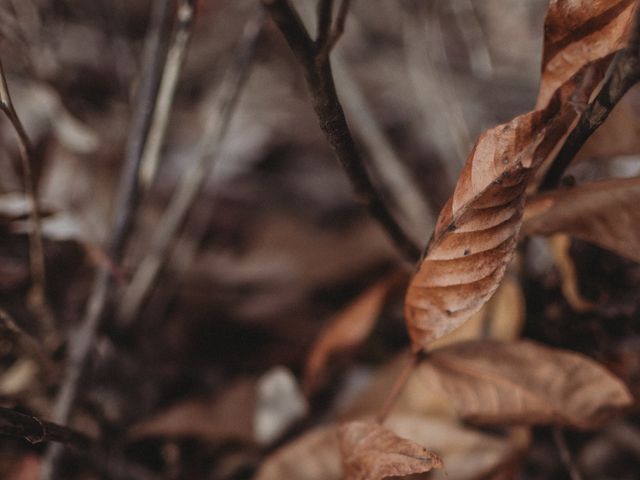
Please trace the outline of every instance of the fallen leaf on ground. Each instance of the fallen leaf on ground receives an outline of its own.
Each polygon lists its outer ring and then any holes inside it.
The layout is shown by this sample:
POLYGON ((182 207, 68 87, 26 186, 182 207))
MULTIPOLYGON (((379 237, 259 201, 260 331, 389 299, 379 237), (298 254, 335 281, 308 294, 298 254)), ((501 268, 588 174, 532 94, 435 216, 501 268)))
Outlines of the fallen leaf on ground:
POLYGON ((446 395, 460 417, 471 422, 481 424, 556 424, 586 429, 599 427, 633 403, 633 398, 624 384, 595 361, 576 353, 547 347, 528 341, 509 342, 483 341, 472 341, 455 345, 435 351, 418 368, 418 373, 428 388, 446 395))
POLYGON ((254 438, 253 418, 257 393, 257 386, 255 381, 250 379, 244 379, 236 382, 218 396, 211 398, 207 397, 180 401, 149 419, 135 425, 130 429, 129 437, 136 439, 151 437, 195 437, 210 441, 218 441, 230 439, 252 442, 254 438))
POLYGON ((480 135, 461 173, 452 196, 440 213, 433 236, 408 289, 405 304, 405 315, 414 350, 425 349, 433 341, 458 327, 480 309, 497 288, 515 248, 521 224, 525 189, 531 175, 560 145, 577 117, 575 98, 588 99, 603 78, 614 52, 625 44, 633 3, 629 0, 622 0, 613 6, 608 2, 551 2, 545 22, 545 41, 542 79, 537 109, 491 129, 480 135))
MULTIPOLYGON (((487 475, 512 462, 528 444, 528 436, 524 430, 520 430, 507 437, 486 434, 460 425, 454 421, 430 418, 414 414, 391 414, 385 425, 396 434, 418 444, 427 446, 442 459, 445 468, 431 471, 429 478, 444 480, 476 480, 485 479, 487 475)), ((316 428, 302 435, 278 450, 266 459, 253 480, 342 480, 343 470, 338 440, 338 426, 331 425, 316 428)))
POLYGON ((355 421, 341 425, 338 434, 343 460, 345 480, 379 480, 394 476, 402 476, 427 472, 435 468, 442 468, 442 460, 424 447, 406 439, 399 437, 378 423, 355 421))
POLYGON ((193 437, 212 442, 233 440, 254 443, 267 444, 274 440, 306 413, 306 404, 291 372, 277 366, 258 379, 248 378, 239 380, 217 396, 183 400, 175 404, 151 418, 133 426, 128 436, 135 439, 151 437, 193 437))
POLYGON ((557 233, 565 233, 596 244, 640 263, 640 210, 637 206, 640 202, 640 177, 633 178, 600 181, 535 196, 528 201, 523 229, 523 233, 529 235, 551 235, 557 233))

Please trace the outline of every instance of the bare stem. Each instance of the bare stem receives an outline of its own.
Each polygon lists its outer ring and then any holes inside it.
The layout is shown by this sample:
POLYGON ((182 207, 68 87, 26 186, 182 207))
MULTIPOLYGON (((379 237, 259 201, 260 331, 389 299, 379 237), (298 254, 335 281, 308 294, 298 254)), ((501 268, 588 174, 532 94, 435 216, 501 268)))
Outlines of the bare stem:
POLYGON ((263 2, 304 70, 306 81, 312 97, 314 107, 320 126, 340 163, 346 172, 359 200, 383 227, 399 249, 409 261, 414 262, 419 258, 421 248, 415 244, 404 230, 397 222, 386 205, 380 197, 358 153, 335 88, 329 57, 330 50, 340 36, 347 13, 349 2, 343 2, 333 31, 321 45, 313 41, 296 11, 287 0, 263 0, 263 2))
POLYGON ((622 98, 630 88, 640 81, 640 5, 636 5, 636 17, 628 46, 616 54, 609 69, 606 80, 596 97, 581 114, 577 124, 570 134, 546 173, 540 187, 542 191, 550 190, 558 186, 564 173, 582 147, 593 133, 603 124, 615 106, 622 98))
POLYGON ((381 424, 385 421, 403 390, 405 385, 414 369, 424 354, 419 351, 412 351, 389 393, 381 409, 376 418, 377 422, 381 424))
POLYGON ((571 480, 582 480, 582 476, 575 463, 566 441, 564 433, 561 427, 552 427, 553 438, 563 463, 569 472, 571 480))
POLYGON ((47 351, 40 341, 23 330, 11 316, 8 312, 0 308, 0 327, 10 334, 14 341, 19 344, 24 352, 36 360, 47 374, 51 376, 55 374, 56 368, 49 356, 47 351))
POLYGON ((147 141, 144 148, 140 171, 140 181, 144 189, 148 187, 152 182, 158 167, 160 150, 165 137, 169 117, 179 76, 186 54, 193 27, 196 5, 196 0, 179 0, 177 10, 177 19, 173 36, 170 44, 159 90, 157 102, 147 141))
POLYGON ((18 137, 18 144, 24 181, 25 194, 29 205, 29 213, 31 224, 29 235, 30 254, 29 252, 32 286, 29 299, 30 306, 40 322, 41 335, 53 347, 57 344, 56 333, 56 322, 46 296, 46 274, 45 259, 38 199, 33 174, 33 148, 26 132, 16 112, 12 101, 1 61, 0 62, 0 108, 5 114, 11 123, 18 137))
MULTIPOLYGON (((115 214, 107 249, 113 263, 119 264, 130 230, 139 197, 139 186, 138 177, 142 154, 149 130, 150 121, 155 107, 162 69, 165 62, 164 51, 167 21, 171 12, 171 0, 160 0, 153 3, 150 23, 145 43, 139 89, 133 110, 130 133, 127 143, 123 170, 121 174, 119 189, 116 200, 115 214)), ((54 415, 56 423, 67 424, 78 397, 80 381, 87 367, 108 302, 113 284, 109 270, 103 266, 97 271, 92 290, 80 328, 70 337, 69 350, 66 372, 54 406, 54 415)), ((49 448, 43 462, 40 479, 51 480, 57 478, 57 469, 62 452, 61 448, 49 448)))
POLYGON ((260 12, 252 19, 247 22, 237 49, 237 54, 232 65, 227 71, 209 118, 202 133, 196 160, 183 175, 151 239, 148 251, 136 270, 119 306, 118 316, 126 326, 130 324, 136 316, 154 284, 161 269, 165 263, 170 249, 182 226, 189 211, 198 194, 209 177, 219 155, 221 146, 229 126, 242 90, 248 77, 264 22, 264 13, 261 7, 260 12))

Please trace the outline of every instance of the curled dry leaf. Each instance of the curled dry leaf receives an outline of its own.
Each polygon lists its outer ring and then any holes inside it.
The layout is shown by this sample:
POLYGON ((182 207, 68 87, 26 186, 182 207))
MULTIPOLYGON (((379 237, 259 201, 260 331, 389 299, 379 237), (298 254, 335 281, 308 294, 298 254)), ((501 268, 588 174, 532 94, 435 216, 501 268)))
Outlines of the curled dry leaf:
MULTIPOLYGON (((441 458, 446 468, 430 471, 430 478, 448 480, 479 480, 513 461, 527 445, 528 439, 526 432, 520 431, 506 437, 486 434, 472 429, 463 427, 452 421, 424 417, 420 414, 391 414, 386 423, 395 434, 421 445, 427 445, 441 458)), ((297 438, 267 458, 260 468, 253 480, 341 480, 343 473, 338 437, 338 426, 332 425, 319 427, 297 438)))
POLYGON ((617 9, 610 9, 610 2, 583 1, 552 2, 545 23, 545 47, 542 82, 537 109, 487 131, 480 135, 460 175, 453 194, 441 212, 432 238, 408 289, 405 304, 405 317, 415 350, 426 348, 431 342, 456 328, 477 312, 496 290, 515 248, 522 219, 525 189, 531 175, 559 146, 577 117, 574 102, 576 96, 588 99, 604 76, 613 54, 624 43, 631 17, 632 1, 616 1, 617 9), (567 11, 577 13, 570 19, 563 18, 567 11))
POLYGON ((640 263, 640 210, 637 206, 640 202, 640 177, 625 179, 619 179, 595 182, 571 188, 538 195, 528 201, 523 230, 526 235, 550 235, 558 233, 565 233, 596 244, 640 263))
MULTIPOLYGON (((557 89, 571 78, 585 63, 608 55, 612 52, 625 46, 625 37, 632 16, 635 0, 550 0, 545 22, 545 32, 541 84, 536 108, 546 105, 557 89)), ((591 82, 598 80, 592 77, 591 82)))
POLYGON ((355 348, 365 340, 373 328, 388 291, 393 285, 399 276, 395 274, 386 277, 377 282, 362 293, 349 305, 334 316, 319 336, 312 347, 305 366, 305 385, 307 391, 312 391, 317 385, 322 374, 326 368, 330 359, 339 352, 355 348))
POLYGON ((400 437, 379 424, 371 422, 354 421, 341 425, 338 431, 339 442, 343 460, 345 480, 379 480, 394 476, 402 476, 427 472, 433 469, 442 467, 442 460, 435 454, 423 447, 409 440, 400 437))
POLYGON ((570 253, 571 241, 569 236, 560 234, 549 237, 549 243, 556 267, 561 277, 561 289, 564 296, 567 301, 576 312, 586 312, 593 309, 596 305, 582 296, 580 289, 579 281, 575 265, 570 253))
POLYGON ((599 364, 581 355, 572 352, 549 348, 529 341, 522 341, 505 343, 492 341, 474 341, 454 345, 435 351, 418 368, 418 373, 429 388, 446 395, 462 419, 481 424, 558 424, 585 429, 598 427, 632 404, 633 398, 623 383, 599 364))

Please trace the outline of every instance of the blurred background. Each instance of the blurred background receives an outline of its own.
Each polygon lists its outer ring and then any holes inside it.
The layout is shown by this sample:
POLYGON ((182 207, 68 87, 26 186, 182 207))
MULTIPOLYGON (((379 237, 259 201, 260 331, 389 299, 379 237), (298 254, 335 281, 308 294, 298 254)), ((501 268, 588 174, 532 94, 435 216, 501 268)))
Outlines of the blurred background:
MULTIPOLYGON (((122 265, 110 265, 118 279, 72 424, 115 445, 112 449, 166 478, 251 478, 262 459, 297 433, 336 415, 337 409, 369 384, 378 369, 409 345, 402 317, 402 290, 410 272, 380 227, 356 201, 351 188, 319 128, 300 69, 278 30, 268 19, 246 66, 248 77, 228 120, 220 111, 248 22, 260 22, 257 0, 200 0, 155 176, 145 185, 122 265), (331 363, 306 400, 301 392, 308 352, 326 325, 372 285, 391 277, 394 285, 369 334, 350 355, 331 363), (229 122, 204 171, 205 179, 148 290, 131 291, 142 262, 154 260, 151 246, 181 180, 199 157, 208 122, 229 122), (265 381, 286 406, 283 413, 254 400, 265 381)), ((537 93, 546 0, 355 1, 332 59, 336 86, 358 147, 378 189, 419 244, 426 245, 435 221, 479 132, 533 108, 537 93)), ((140 0, 0 0, 0 54, 15 107, 35 147, 35 175, 41 200, 50 300, 62 334, 72 333, 82 317, 96 267, 109 263, 105 253, 136 91, 151 2, 140 0)), ((631 324, 637 309, 638 266, 583 242, 572 243, 584 295, 593 299, 609 298, 609 307, 586 314, 576 313, 562 296, 562 279, 547 244, 535 239, 525 245, 514 279, 527 300, 525 334, 551 344, 584 351, 615 367, 617 375, 637 380, 640 370, 638 327, 631 324), (617 318, 615 326, 602 326, 606 318, 617 318)), ((0 127, 0 306, 36 335, 36 322, 26 306, 30 281, 27 211, 14 131, 3 117, 0 127)), ((50 419, 57 384, 9 341, 0 341, 0 399, 3 404, 50 419)), ((631 439, 611 441, 612 433, 569 435, 569 443, 589 478, 637 478, 638 432, 631 429, 631 439)), ((548 428, 537 431, 520 477, 499 478, 560 479, 567 476, 548 428)), ((16 440, 1 440, 0 477, 11 480, 36 478, 42 449, 16 440)), ((607 163, 581 163, 574 173, 578 179, 637 173, 637 159, 625 156, 607 163)), ((69 478, 100 478, 79 460, 67 459, 69 478)), ((313 32, 315 6, 313 1, 293 1, 313 32)), ((64 366, 65 345, 53 351, 54 361, 64 366)))

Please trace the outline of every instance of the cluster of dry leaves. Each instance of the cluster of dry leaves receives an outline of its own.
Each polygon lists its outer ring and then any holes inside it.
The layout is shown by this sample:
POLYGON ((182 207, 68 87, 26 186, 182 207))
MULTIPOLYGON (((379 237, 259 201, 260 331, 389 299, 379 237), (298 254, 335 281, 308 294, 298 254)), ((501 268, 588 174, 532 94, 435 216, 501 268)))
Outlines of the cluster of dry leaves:
MULTIPOLYGON (((436 342, 468 321, 495 293, 515 252, 525 214, 525 232, 530 235, 572 234, 637 260, 637 214, 633 206, 638 179, 610 180, 536 196, 541 171, 548 167, 584 109, 579 104, 586 105, 599 92, 615 53, 628 46, 636 2, 568 2, 551 0, 546 18, 541 82, 536 109, 480 134, 458 180, 453 194, 442 210, 424 256, 410 281, 405 300, 405 317, 415 353, 429 351, 412 374, 422 381, 423 395, 440 395, 453 410, 452 418, 474 424, 499 426, 556 425, 584 429, 598 428, 635 403, 626 386, 600 365, 578 354, 517 339, 517 330, 497 340, 481 330, 474 339, 443 345, 436 342)), ((266 462, 257 478, 340 478, 340 469, 325 459, 314 472, 296 470, 296 458, 306 446, 308 452, 318 451, 318 442, 336 443, 331 437, 338 436, 345 479, 378 479, 422 473, 444 466, 442 460, 426 446, 438 452, 437 442, 428 432, 432 427, 414 410, 397 409, 402 420, 396 425, 394 416, 389 419, 389 429, 375 422, 352 421, 332 430, 313 431, 266 462)), ((364 335, 359 327, 346 330, 346 318, 370 318, 377 307, 380 285, 375 286, 317 343, 308 364, 312 376, 319 369, 317 363, 326 359, 328 349, 340 349, 364 335)), ((490 478, 503 478, 505 467, 514 460, 521 443, 490 466, 498 472, 490 478)), ((448 478, 471 478, 457 475, 455 461, 444 456, 444 465, 450 468, 448 478)), ((486 472, 476 472, 472 478, 486 478, 486 472)), ((337 464, 338 449, 333 452, 337 464)))
MULTIPOLYGON (((157 184, 147 193, 124 265, 112 265, 99 245, 107 235, 107 213, 115 182, 113 172, 121 151, 98 146, 124 143, 127 87, 135 79, 134 52, 126 43, 141 32, 118 33, 112 42, 90 28, 95 19, 76 4, 73 15, 59 5, 49 7, 70 22, 54 54, 34 53, 37 76, 54 79, 13 90, 22 114, 42 160, 56 158, 44 173, 40 192, 64 199, 64 209, 42 204, 53 308, 71 333, 87 296, 91 269, 107 265, 117 284, 116 307, 99 341, 72 425, 108 446, 125 466, 115 469, 67 457, 70 475, 102 475, 111 478, 224 478, 266 480, 374 480, 395 477, 471 480, 517 478, 542 426, 557 432, 606 430, 614 420, 635 409, 640 375, 638 344, 620 345, 620 365, 602 364, 589 355, 524 337, 531 316, 522 287, 522 272, 532 265, 519 247, 539 235, 561 278, 562 293, 575 312, 604 312, 609 298, 585 298, 571 253, 572 238, 589 242, 629 260, 640 263, 640 177, 598 179, 579 183, 542 192, 540 186, 564 143, 601 92, 610 87, 613 67, 623 54, 636 49, 636 0, 550 0, 544 23, 541 77, 535 109, 481 133, 471 151, 414 273, 409 277, 376 226, 353 205, 343 175, 304 150, 330 155, 316 128, 300 78, 274 23, 266 22, 262 50, 219 156, 226 159, 202 193, 148 301, 137 311, 125 313, 129 275, 145 255, 150 237, 187 158, 193 157, 195 137, 224 77, 210 72, 225 70, 246 19, 255 17, 255 2, 201 1, 188 59, 180 76, 186 90, 177 96, 157 184), (341 383, 336 376, 366 345, 378 368, 351 368, 341 383), (92 31, 91 47, 112 52, 99 62, 70 45, 92 31), (380 326, 382 313, 405 320, 412 347, 405 353, 400 321, 380 326), (65 58, 80 65, 69 79, 46 56, 65 58), (90 92, 71 114, 65 105, 93 88, 112 101, 106 104, 90 92), (391 331, 401 345, 370 345, 391 331), (216 19, 215 28, 208 29, 202 20, 216 19), (402 303, 403 314, 387 312, 402 303), (141 472, 125 462, 144 464, 141 472)), ((385 156, 397 154, 350 73, 347 61, 365 51, 360 36, 384 49, 385 15, 352 6, 344 39, 356 45, 345 54, 338 46, 332 54, 337 87, 352 130, 364 145, 383 180, 385 156)), ((36 340, 20 331, 11 348, 3 346, 2 405, 19 406, 48 420, 53 415, 51 390, 60 383, 65 348, 55 345, 44 358, 36 340)), ((29 279, 26 238, 28 208, 11 187, 13 179, 0 180, 0 227, 3 234, 0 270, 1 307, 20 320, 31 315, 23 306, 29 279)), ((577 156, 577 160, 638 154, 637 91, 631 90, 577 156)), ((464 34, 474 76, 489 76, 491 60, 482 50, 472 2, 455 0, 449 13, 464 34)), ((438 154, 453 150, 443 136, 465 137, 455 109, 429 118, 434 105, 424 98, 422 117, 437 134, 432 147, 438 154)), ((43 456, 9 445, 0 473, 12 480, 37 478, 43 456)), ((5 34, 29 45, 43 42, 37 14, 15 1, 11 9, 34 24, 5 23, 5 34)), ((411 13, 427 8, 407 1, 402 16, 387 6, 405 30, 388 43, 424 41, 411 13)), ((411 69, 406 76, 432 86, 421 93, 451 99, 442 80, 411 69)), ((406 98, 392 109, 386 129, 402 138, 400 115, 414 101, 406 98)), ((627 449, 640 448, 636 430, 608 430, 627 449)), ((361 59, 362 77, 386 93, 387 71, 366 75, 371 66, 361 59)), ((145 1, 118 6, 134 18, 147 14, 145 1)), ((306 22, 314 14, 309 2, 293 2, 306 22)), ((544 312, 535 329, 552 329, 553 312, 544 312)), ((404 185, 388 187, 400 207, 413 204, 397 193, 404 185)), ((575 470, 575 462, 558 441, 565 467, 575 470)), ((412 69, 422 59, 419 48, 407 56, 412 69)), ((37 321, 23 324, 25 331, 37 331, 37 321)), ((407 175, 392 168, 386 179, 407 175)), ((413 232, 423 236, 424 225, 414 226, 413 232)), ((433 170, 446 178, 447 166, 433 170)), ((379 110, 390 100, 381 95, 379 110)))

